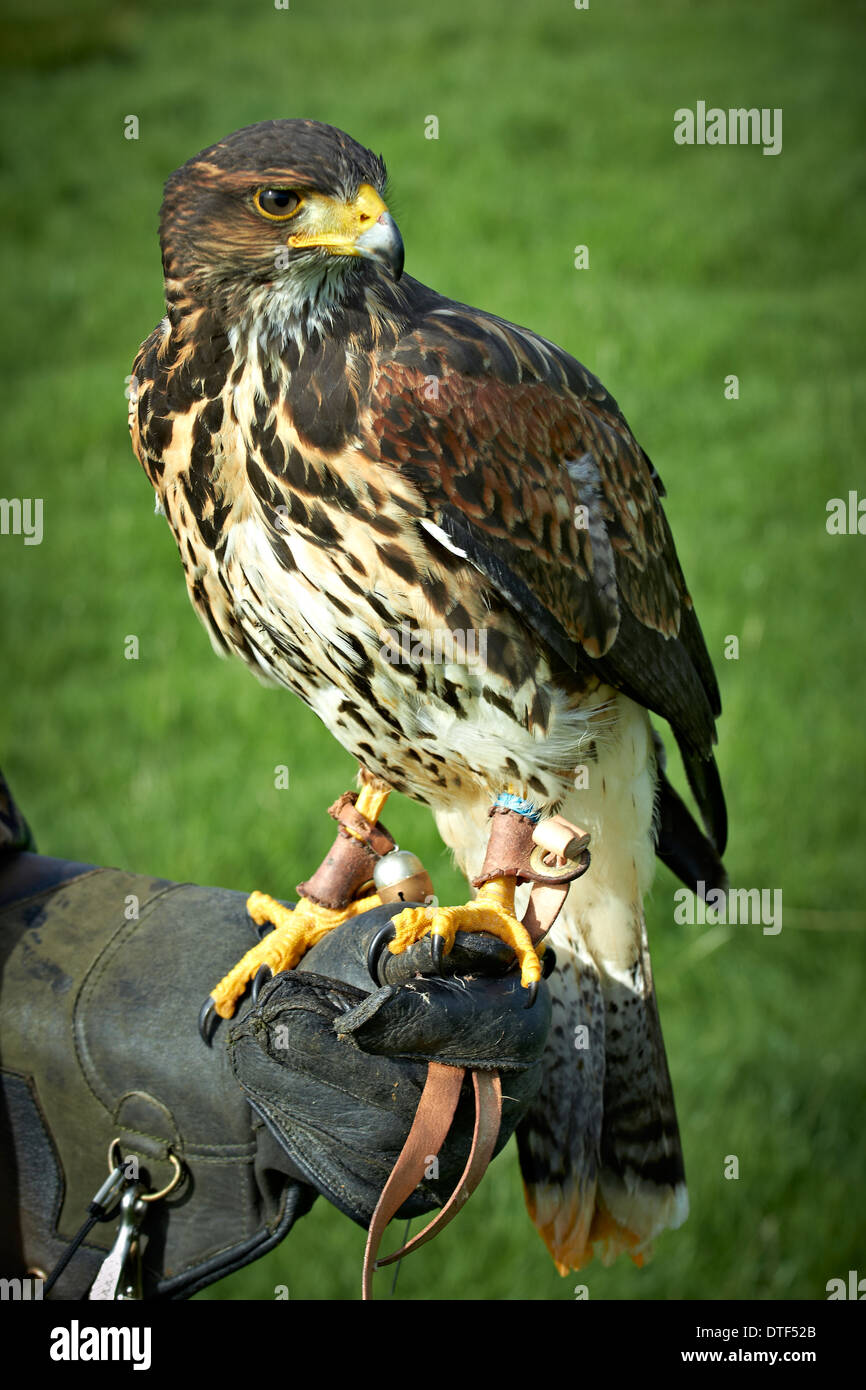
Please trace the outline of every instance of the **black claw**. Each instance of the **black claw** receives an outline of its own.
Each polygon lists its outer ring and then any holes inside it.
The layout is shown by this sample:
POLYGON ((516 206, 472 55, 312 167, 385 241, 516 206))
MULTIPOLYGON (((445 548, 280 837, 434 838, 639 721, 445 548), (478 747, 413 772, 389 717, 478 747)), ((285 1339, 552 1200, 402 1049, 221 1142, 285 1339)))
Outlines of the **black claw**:
POLYGON ((538 993, 538 982, 533 980, 527 988, 528 997, 524 1007, 526 1010, 532 1008, 536 1000, 538 993))
POLYGON ((251 999, 254 1006, 257 1003, 260 990, 264 984, 273 978, 273 971, 269 965, 264 964, 259 967, 253 980, 251 992, 251 999))
POLYGON ((366 962, 369 975, 378 988, 381 983, 378 973, 378 964, 385 947, 396 935, 395 929, 392 922, 388 921, 375 933, 368 947, 366 962))
POLYGON ((545 948, 542 960, 542 978, 546 980, 552 975, 556 968, 557 962, 555 951, 549 946, 545 948))
POLYGON ((444 936, 440 933, 435 933, 432 935, 431 948, 432 966, 434 971, 441 976, 443 967, 444 949, 444 936))
POLYGON ((198 1021, 198 1028, 201 1037, 206 1046, 210 1047, 214 1021, 217 1017, 214 999, 208 995, 201 1008, 198 1021))

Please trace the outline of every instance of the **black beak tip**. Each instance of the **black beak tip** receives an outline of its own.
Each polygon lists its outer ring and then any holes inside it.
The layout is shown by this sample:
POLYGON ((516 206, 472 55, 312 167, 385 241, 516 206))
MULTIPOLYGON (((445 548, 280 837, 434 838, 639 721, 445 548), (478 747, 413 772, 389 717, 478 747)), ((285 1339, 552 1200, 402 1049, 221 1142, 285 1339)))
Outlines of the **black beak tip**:
POLYGON ((390 259, 390 264, 393 277, 395 282, 399 282, 403 274, 405 257, 404 250, 404 246, 401 235, 395 230, 395 242, 390 259))

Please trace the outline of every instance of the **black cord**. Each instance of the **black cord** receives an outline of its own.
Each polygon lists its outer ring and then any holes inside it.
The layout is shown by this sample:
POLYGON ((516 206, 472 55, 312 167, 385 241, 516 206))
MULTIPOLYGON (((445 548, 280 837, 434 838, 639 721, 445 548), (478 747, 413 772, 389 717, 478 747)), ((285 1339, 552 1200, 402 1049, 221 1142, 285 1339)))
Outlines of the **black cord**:
POLYGON ((67 1248, 54 1267, 44 1286, 43 1295, 48 1294, 57 1280, 63 1272, 74 1254, 98 1220, 106 1218, 91 1214, 82 1225, 67 1248))
POLYGON ((118 1188, 126 1184, 122 1169, 118 1166, 113 1171, 88 1206, 88 1216, 52 1270, 45 1283, 42 1296, 48 1294, 72 1258, 95 1224, 109 1220, 116 1214, 118 1203, 113 1200, 118 1194, 118 1188))

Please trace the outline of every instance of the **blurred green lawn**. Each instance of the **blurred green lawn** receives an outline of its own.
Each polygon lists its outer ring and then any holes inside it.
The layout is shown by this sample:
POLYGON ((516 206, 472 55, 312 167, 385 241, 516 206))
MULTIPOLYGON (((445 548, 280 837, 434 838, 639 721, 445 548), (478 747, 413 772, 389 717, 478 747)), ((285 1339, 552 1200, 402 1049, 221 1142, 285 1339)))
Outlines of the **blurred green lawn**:
MULTIPOLYGON (((827 1279, 866 1268, 864 1165, 863 613, 864 538, 826 534, 825 505, 864 481, 862 254, 864 238, 862 3, 595 4, 582 13, 563 0, 332 4, 136 3, 15 3, 4 7, 2 194, 4 237, 1 495, 44 498, 43 544, 2 535, 2 763, 46 853, 229 887, 290 893, 331 842, 325 806, 353 780, 354 765, 297 700, 262 688, 238 665, 219 663, 189 606, 173 541, 128 446, 124 384, 136 347, 163 313, 156 227, 163 178, 193 153, 239 126, 268 117, 305 114, 340 126, 387 157, 410 273, 444 292, 533 327, 585 361, 614 393, 668 486, 668 516, 724 692, 719 758, 730 801, 732 883, 783 889, 784 929, 775 937, 749 926, 708 930, 673 924, 673 878, 661 869, 648 911, 655 972, 690 1181, 692 1217, 640 1272, 626 1262, 561 1281, 524 1213, 514 1145, 505 1150, 462 1218, 402 1267, 397 1297, 569 1299, 581 1281, 595 1298, 824 1298, 827 1279), (673 111, 702 99, 709 105, 784 108, 784 152, 674 145, 673 111), (273 768, 289 765, 291 790, 275 791, 273 768), (574 246, 589 245, 590 269, 574 269, 574 246), (740 400, 724 399, 727 374, 740 377, 740 400), (139 116, 140 139, 123 138, 126 115, 139 116), (722 658, 726 636, 739 637, 739 660, 722 658), (423 138, 427 115, 439 116, 439 140, 423 138), (737 1182, 722 1175, 729 1154, 740 1158, 737 1182), (123 659, 129 634, 139 637, 139 660, 123 659)), ((295 1300, 357 1297, 364 1233, 320 1200, 281 1249, 208 1291, 211 1298, 268 1298, 284 1283, 295 1300)), ((423 855, 443 899, 463 894, 425 811, 395 796, 387 820, 397 838, 423 855)))

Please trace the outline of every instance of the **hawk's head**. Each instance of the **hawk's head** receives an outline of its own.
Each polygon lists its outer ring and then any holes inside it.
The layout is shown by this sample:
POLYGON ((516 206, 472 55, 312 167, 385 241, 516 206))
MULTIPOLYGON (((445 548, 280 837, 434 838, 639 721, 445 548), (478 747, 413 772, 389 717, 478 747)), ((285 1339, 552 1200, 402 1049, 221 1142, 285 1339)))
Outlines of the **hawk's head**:
POLYGON ((309 120, 273 120, 243 128, 192 158, 167 180, 160 229, 168 296, 217 309, 230 323, 250 314, 284 318, 308 317, 341 300, 381 267, 396 281, 402 272, 404 244, 382 197, 387 173, 383 161, 338 129, 309 120))

